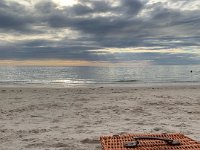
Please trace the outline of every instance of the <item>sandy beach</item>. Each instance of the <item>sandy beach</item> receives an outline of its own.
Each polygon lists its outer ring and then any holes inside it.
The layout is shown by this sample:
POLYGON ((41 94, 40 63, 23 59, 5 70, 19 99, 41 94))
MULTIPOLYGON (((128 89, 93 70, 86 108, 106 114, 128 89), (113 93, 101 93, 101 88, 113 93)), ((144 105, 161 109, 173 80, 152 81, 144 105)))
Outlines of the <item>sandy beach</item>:
POLYGON ((0 87, 0 149, 3 150, 87 150, 101 150, 101 146, 98 139, 102 135, 107 135, 129 133, 167 133, 180 132, 200 142, 200 86, 196 85, 189 85, 187 86, 165 86, 149 87, 105 87, 105 86, 81 88, 62 88, 4 87, 0 87))

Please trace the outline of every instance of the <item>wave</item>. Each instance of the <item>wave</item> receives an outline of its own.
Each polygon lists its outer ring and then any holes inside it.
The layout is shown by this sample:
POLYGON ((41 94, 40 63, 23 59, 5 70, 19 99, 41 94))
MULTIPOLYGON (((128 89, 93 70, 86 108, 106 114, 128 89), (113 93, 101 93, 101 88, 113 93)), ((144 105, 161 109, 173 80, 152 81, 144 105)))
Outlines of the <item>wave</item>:
POLYGON ((119 80, 115 82, 128 83, 139 82, 141 80, 119 80))
POLYGON ((0 81, 0 84, 6 84, 19 83, 28 83, 28 81, 24 80, 7 80, 3 81, 0 81))
POLYGON ((158 84, 171 83, 175 83, 179 84, 184 83, 195 83, 199 84, 200 82, 200 81, 197 80, 193 81, 188 80, 184 81, 173 80, 169 80, 161 81, 163 80, 157 81, 153 81, 155 80, 150 81, 136 80, 135 79, 129 80, 124 79, 118 80, 97 80, 79 79, 65 79, 61 80, 0 80, 0 86, 3 85, 21 85, 19 86, 28 85, 42 85, 46 86, 53 85, 60 86, 58 85, 65 86, 69 86, 86 85, 92 85, 109 84, 123 84, 127 85, 134 84, 139 84, 154 83, 158 84))

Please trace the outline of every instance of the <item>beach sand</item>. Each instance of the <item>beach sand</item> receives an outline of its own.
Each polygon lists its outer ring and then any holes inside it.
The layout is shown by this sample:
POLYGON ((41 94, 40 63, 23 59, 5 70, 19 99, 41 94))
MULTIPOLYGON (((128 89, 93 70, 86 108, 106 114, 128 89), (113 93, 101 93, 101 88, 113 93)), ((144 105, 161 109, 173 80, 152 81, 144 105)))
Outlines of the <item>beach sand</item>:
POLYGON ((87 150, 101 150, 99 139, 100 135, 106 135, 130 133, 169 133, 180 132, 200 142, 200 86, 192 86, 172 86, 138 87, 106 87, 68 88, 62 88, 6 87, 0 87, 0 149, 3 150, 87 150))

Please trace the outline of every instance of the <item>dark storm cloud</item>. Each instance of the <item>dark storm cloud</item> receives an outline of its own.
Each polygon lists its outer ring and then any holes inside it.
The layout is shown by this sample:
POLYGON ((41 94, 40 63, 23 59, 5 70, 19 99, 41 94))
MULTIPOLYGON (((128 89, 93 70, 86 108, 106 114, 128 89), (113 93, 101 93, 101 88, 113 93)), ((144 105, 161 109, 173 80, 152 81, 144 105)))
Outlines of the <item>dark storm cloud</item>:
MULTIPOLYGON (((126 1, 121 1, 121 4, 118 6, 112 6, 104 3, 105 7, 106 8, 99 12, 99 9, 93 9, 98 8, 97 4, 92 4, 95 2, 89 2, 96 7, 91 7, 91 8, 86 5, 78 4, 65 10, 64 13, 56 13, 56 15, 52 15, 48 16, 47 22, 51 27, 56 28, 60 28, 69 27, 80 32, 90 34, 92 39, 99 42, 100 45, 111 47, 119 46, 119 42, 122 46, 120 47, 141 46, 155 46, 155 44, 150 44, 148 39, 147 43, 145 42, 147 38, 153 38, 159 40, 166 38, 170 39, 170 38, 179 40, 183 37, 187 36, 191 37, 199 35, 198 25, 200 24, 200 21, 197 14, 200 14, 198 11, 194 13, 190 11, 183 11, 167 8, 166 8, 160 3, 152 5, 153 11, 149 12, 149 18, 142 17, 138 17, 137 14, 144 9, 145 9, 145 5, 140 1, 126 1), (88 17, 73 17, 75 16, 82 15, 82 16, 96 13, 109 12, 113 15, 104 16, 88 17), (134 41, 143 41, 143 43, 140 42, 138 43, 134 41)), ((172 47, 175 45, 173 43, 171 44, 169 39, 168 47, 172 47)), ((185 41, 182 41, 183 45, 185 41)), ((160 44, 164 46, 166 45, 160 44)))
MULTIPOLYGON (((139 12, 142 9, 143 5, 140 1, 134 0, 122 0, 120 5, 118 6, 110 6, 112 5, 103 1, 87 1, 91 5, 90 7, 84 3, 83 2, 75 5, 71 7, 68 7, 61 12, 56 10, 56 8, 54 8, 50 7, 52 12, 51 15, 46 15, 46 20, 45 20, 49 25, 50 27, 57 28, 62 28, 67 27, 71 28, 75 30, 78 30, 84 33, 88 33, 92 35, 105 34, 109 34, 119 32, 115 30, 120 30, 127 26, 134 25, 135 22, 139 23, 141 21, 137 20, 130 20, 127 18, 131 18, 136 16, 139 12), (102 13, 109 13, 112 15, 101 16, 97 15, 102 13), (94 14, 98 16, 93 17, 89 16, 94 14), (89 15, 88 17, 85 15, 89 15)), ((36 7, 38 8, 42 11, 44 7, 40 8, 41 7, 36 7)))
POLYGON ((0 58, 1 60, 12 59, 18 60, 31 59, 57 59, 84 60, 98 60, 100 59, 96 53, 90 52, 88 50, 100 49, 96 46, 85 45, 87 46, 75 44, 73 46, 72 43, 67 43, 66 41, 65 45, 60 44, 57 46, 58 43, 52 41, 44 40, 35 40, 33 41, 26 41, 26 42, 11 44, 13 45, 0 46, 0 58))
POLYGON ((84 51, 92 48, 90 47, 77 46, 63 47, 32 47, 20 48, 12 47, 13 46, 5 48, 3 49, 5 50, 0 51, 1 53, 0 58, 1 60, 12 59, 18 60, 29 59, 61 59, 80 60, 98 60, 98 56, 97 55, 87 51, 84 51))
POLYGON ((109 12, 111 8, 109 4, 107 2, 103 1, 93 1, 92 3, 92 7, 90 7, 86 5, 82 2, 82 3, 77 4, 67 10, 72 14, 77 15, 84 15, 94 13, 102 12, 106 13, 104 12, 109 12))
POLYGON ((102 13, 112 12, 113 13, 117 13, 118 15, 126 13, 128 15, 134 15, 138 13, 142 8, 143 7, 143 3, 138 0, 120 0, 120 5, 118 6, 112 6, 111 3, 104 1, 100 1, 84 0, 77 4, 72 7, 66 9, 68 12, 69 13, 73 15, 79 15, 81 16, 89 14, 102 13), (87 5, 89 4, 90 6, 87 5))
MULTIPOLYGON (((128 59, 133 60, 136 58, 142 60, 151 60, 161 64, 163 63, 168 64, 166 60, 171 60, 170 63, 188 63, 193 64, 199 61, 184 53, 180 56, 173 54, 161 53, 155 54, 150 58, 151 53, 131 54, 123 53, 123 48, 133 47, 144 47, 148 48, 152 51, 156 46, 163 50, 171 48, 181 48, 185 47, 189 48, 193 46, 199 46, 200 38, 199 36, 200 32, 199 28, 200 22, 200 10, 184 10, 167 7, 163 2, 150 4, 141 0, 119 0, 118 6, 110 2, 102 0, 82 0, 78 3, 72 6, 67 6, 60 9, 57 3, 47 0, 38 2, 31 8, 29 8, 24 5, 6 0, 2 0, 0 3, 0 32, 2 33, 19 32, 23 34, 38 34, 48 33, 49 30, 54 30, 56 36, 56 30, 70 29, 79 33, 79 38, 69 40, 68 37, 74 35, 66 35, 66 37, 59 41, 53 41, 48 39, 31 41, 25 40, 20 43, 14 42, 13 45, 7 44, 3 46, 0 45, 0 59, 46 59, 50 58, 67 59, 104 60, 106 59, 110 61, 119 58, 122 60, 128 59), (120 56, 114 54, 112 55, 108 53, 103 55, 97 50, 99 49, 108 47, 122 48, 122 52, 120 56), (38 25, 46 29, 41 30, 37 29, 38 25), (90 50, 95 50, 97 51, 88 51, 90 50)), ((186 5, 187 1, 184 2, 186 5)))
POLYGON ((31 16, 29 16, 28 10, 26 10, 25 6, 21 5, 16 2, 11 2, 3 0, 1 0, 0 3, 0 29, 7 30, 23 31, 27 31, 27 29, 29 25, 34 23, 33 17, 31 16))

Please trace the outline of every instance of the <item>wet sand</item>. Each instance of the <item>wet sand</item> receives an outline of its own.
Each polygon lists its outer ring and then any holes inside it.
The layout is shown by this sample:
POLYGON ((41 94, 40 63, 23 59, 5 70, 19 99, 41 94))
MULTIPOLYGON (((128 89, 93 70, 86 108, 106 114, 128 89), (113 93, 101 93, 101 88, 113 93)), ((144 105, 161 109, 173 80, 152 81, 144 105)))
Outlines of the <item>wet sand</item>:
POLYGON ((87 150, 101 150, 101 146, 98 139, 102 135, 107 135, 129 133, 167 133, 180 132, 196 140, 200 141, 200 86, 192 86, 188 86, 144 87, 103 87, 71 88, 52 88, 0 87, 0 149, 3 150, 87 150))

